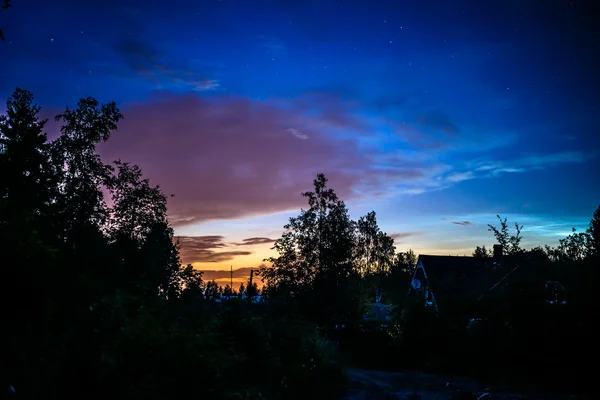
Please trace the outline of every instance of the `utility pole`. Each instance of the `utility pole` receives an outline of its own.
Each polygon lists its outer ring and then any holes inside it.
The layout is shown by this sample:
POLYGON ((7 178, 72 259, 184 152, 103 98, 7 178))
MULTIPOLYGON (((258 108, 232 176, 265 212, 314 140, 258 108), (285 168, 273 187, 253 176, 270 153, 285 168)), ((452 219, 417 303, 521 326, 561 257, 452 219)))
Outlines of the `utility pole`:
POLYGON ((249 285, 247 289, 248 293, 248 301, 251 302, 252 292, 252 287, 253 276, 255 272, 258 273, 260 272, 257 270, 251 270, 250 273, 249 285))
POLYGON ((233 285, 232 280, 233 274, 232 265, 230 265, 230 285, 232 292, 233 290, 233 285))

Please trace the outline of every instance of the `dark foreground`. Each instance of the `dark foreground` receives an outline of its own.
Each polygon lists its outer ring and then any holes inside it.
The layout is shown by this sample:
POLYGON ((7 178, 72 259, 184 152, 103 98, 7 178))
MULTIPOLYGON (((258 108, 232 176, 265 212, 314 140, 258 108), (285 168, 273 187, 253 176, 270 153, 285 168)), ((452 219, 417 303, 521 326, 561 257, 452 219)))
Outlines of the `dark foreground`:
POLYGON ((394 372, 360 369, 349 369, 347 373, 349 381, 349 388, 344 400, 367 400, 390 399, 423 400, 475 400, 479 398, 484 400, 549 400, 570 399, 575 400, 592 399, 592 395, 571 395, 547 393, 542 393, 534 387, 525 387, 513 388, 506 386, 490 386, 470 379, 428 374, 414 371, 394 372))

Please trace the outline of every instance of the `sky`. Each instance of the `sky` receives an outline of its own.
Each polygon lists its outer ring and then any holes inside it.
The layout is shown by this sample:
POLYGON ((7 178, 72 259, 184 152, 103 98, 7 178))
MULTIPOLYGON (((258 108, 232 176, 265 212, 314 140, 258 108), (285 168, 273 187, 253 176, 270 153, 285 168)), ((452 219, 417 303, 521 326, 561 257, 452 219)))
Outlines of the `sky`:
POLYGON ((316 174, 323 171, 354 219, 374 209, 381 228, 394 238, 398 252, 413 248, 417 254, 471 254, 475 246, 495 242, 486 224, 497 224, 496 214, 523 225, 524 245, 554 244, 574 227, 584 230, 600 200, 599 183, 600 56, 596 15, 592 1, 462 0, 379 1, 207 0, 202 1, 66 0, 13 0, 12 8, 0 11, 0 25, 7 40, 0 42, 0 104, 18 87, 31 90, 44 113, 54 115, 86 96, 116 102, 125 117, 109 141, 98 148, 107 162, 119 158, 138 164, 150 180, 175 197, 169 199, 168 214, 182 245, 182 261, 203 270, 239 269, 238 280, 273 254, 271 244, 283 231, 283 225, 306 204, 300 193, 311 189, 316 174))

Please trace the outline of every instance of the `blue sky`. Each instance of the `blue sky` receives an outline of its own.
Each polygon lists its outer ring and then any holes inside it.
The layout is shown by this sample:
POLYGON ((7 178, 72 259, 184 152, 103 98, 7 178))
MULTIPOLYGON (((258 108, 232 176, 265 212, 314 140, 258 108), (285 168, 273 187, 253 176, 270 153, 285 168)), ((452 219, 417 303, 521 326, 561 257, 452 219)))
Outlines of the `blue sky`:
POLYGON ((168 208, 177 234, 192 237, 182 256, 199 268, 250 267, 270 253, 268 240, 242 242, 252 238, 276 239, 288 217, 297 213, 303 202, 299 192, 309 189, 316 172, 325 172, 355 218, 375 209, 381 226, 397 238, 397 249, 440 254, 469 254, 476 245, 494 242, 486 228, 499 214, 524 225, 525 244, 554 243, 572 227, 584 228, 600 200, 598 136, 600 55, 590 3, 579 1, 410 1, 169 1, 65 1, 13 0, 13 7, 0 12, 0 23, 7 41, 0 43, 0 95, 3 101, 17 86, 33 91, 39 103, 49 114, 86 96, 117 102, 125 117, 117 133, 99 150, 107 160, 120 157, 139 164, 151 180, 175 195, 168 208))

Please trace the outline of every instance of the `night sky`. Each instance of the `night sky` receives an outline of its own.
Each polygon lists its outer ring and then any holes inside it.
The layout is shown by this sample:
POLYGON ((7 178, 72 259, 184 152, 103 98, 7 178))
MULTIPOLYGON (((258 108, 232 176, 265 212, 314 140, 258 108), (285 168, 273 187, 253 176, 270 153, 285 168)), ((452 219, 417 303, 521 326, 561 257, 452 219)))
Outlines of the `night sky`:
POLYGON ((497 213, 523 224, 524 245, 553 244, 573 226, 583 230, 600 202, 599 163, 600 61, 597 20, 592 1, 392 1, 226 0, 182 1, 13 0, 13 8, 0 11, 0 25, 7 40, 0 43, 0 99, 3 105, 16 86, 31 90, 45 113, 51 115, 87 96, 117 103, 125 117, 116 133, 99 149, 106 161, 120 158, 139 164, 151 181, 170 193, 169 213, 177 235, 183 236, 183 260, 205 270, 259 266, 289 217, 306 204, 300 193, 309 189, 317 172, 324 172, 355 218, 375 209, 381 227, 396 238, 397 250, 414 249, 417 253, 470 254, 477 244, 494 244, 485 224, 496 222, 497 213))

